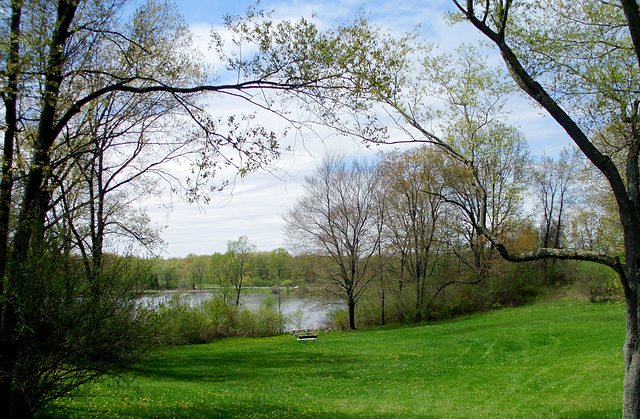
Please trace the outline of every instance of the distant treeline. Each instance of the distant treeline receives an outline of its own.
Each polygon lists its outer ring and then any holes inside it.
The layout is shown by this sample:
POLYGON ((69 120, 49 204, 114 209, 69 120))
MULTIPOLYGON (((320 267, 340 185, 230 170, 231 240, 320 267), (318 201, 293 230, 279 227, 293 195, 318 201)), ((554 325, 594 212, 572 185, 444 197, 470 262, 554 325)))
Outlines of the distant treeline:
MULTIPOLYGON (((191 254, 183 258, 154 259, 149 277, 148 288, 156 290, 173 289, 192 290, 219 287, 224 268, 229 265, 232 255, 228 253, 215 253, 211 255, 197 255, 191 254)), ((243 286, 247 287, 254 286, 259 287, 290 286, 308 278, 309 272, 305 272, 306 256, 292 256, 284 249, 280 248, 272 251, 257 251, 250 254, 247 258, 244 270, 245 276, 243 286)))

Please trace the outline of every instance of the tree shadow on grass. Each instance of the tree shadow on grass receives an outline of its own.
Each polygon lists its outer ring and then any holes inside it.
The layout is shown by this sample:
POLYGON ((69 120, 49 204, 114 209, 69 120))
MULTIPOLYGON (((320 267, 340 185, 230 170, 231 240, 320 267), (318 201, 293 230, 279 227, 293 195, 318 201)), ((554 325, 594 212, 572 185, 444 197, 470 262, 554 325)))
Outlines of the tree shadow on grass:
POLYGON ((133 368, 132 372, 138 376, 154 379, 184 381, 196 381, 219 382, 231 379, 236 380, 246 380, 258 381, 269 380, 279 376, 287 376, 292 377, 314 373, 319 379, 326 375, 337 377, 342 376, 346 365, 352 366, 358 362, 357 358, 351 356, 314 351, 312 346, 316 343, 295 343, 291 345, 285 344, 277 350, 258 351, 229 348, 223 352, 200 350, 186 357, 173 360, 170 352, 160 355, 133 368))

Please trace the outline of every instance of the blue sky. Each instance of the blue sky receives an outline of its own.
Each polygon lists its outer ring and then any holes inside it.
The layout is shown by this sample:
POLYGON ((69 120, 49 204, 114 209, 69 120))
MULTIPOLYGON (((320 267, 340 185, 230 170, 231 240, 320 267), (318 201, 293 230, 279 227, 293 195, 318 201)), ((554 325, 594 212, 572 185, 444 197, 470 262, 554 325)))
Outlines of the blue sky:
MULTIPOLYGON (((266 10, 273 10, 277 17, 294 19, 302 16, 309 17, 314 13, 320 19, 332 22, 350 18, 356 14, 360 9, 371 15, 373 19, 391 26, 395 26, 395 22, 401 22, 402 29, 408 29, 429 20, 425 16, 434 14, 433 18, 439 21, 443 11, 451 10, 451 2, 447 0, 432 0, 428 1, 412 0, 401 1, 389 0, 362 1, 358 0, 319 0, 315 1, 305 0, 264 0, 259 3, 259 8, 266 10)), ((200 23, 219 24, 225 14, 241 14, 249 7, 257 3, 253 1, 242 0, 234 1, 230 0, 220 1, 176 0, 176 4, 188 22, 193 23, 200 23)))
MULTIPOLYGON (((282 139, 297 144, 292 153, 285 154, 271 172, 263 171, 236 180, 234 187, 213 196, 210 204, 200 207, 173 200, 170 212, 159 208, 148 208, 153 222, 166 227, 162 235, 167 244, 163 257, 183 257, 190 253, 202 255, 226 251, 226 242, 244 235, 261 250, 272 250, 285 245, 282 216, 301 194, 304 177, 312 173, 324 154, 338 151, 350 154, 370 154, 374 152, 353 141, 327 133, 323 141, 310 137, 282 139)), ((420 25, 419 31, 424 39, 437 43, 445 49, 452 49, 461 42, 480 38, 468 24, 450 27, 442 21, 442 14, 452 6, 449 0, 419 1, 415 0, 395 1, 325 1, 281 0, 260 2, 261 8, 274 11, 274 17, 280 19, 297 19, 303 16, 308 18, 315 14, 318 21, 327 25, 348 21, 362 9, 377 24, 401 33, 420 25)), ((532 152, 539 155, 543 152, 554 154, 567 143, 566 137, 549 118, 542 118, 537 110, 532 108, 523 100, 514 105, 510 123, 521 127, 528 136, 532 152)), ((211 25, 221 26, 223 14, 242 14, 254 1, 213 1, 177 0, 176 4, 192 28, 198 42, 206 43, 211 25)), ((213 99, 212 106, 242 110, 243 103, 217 102, 213 99)))

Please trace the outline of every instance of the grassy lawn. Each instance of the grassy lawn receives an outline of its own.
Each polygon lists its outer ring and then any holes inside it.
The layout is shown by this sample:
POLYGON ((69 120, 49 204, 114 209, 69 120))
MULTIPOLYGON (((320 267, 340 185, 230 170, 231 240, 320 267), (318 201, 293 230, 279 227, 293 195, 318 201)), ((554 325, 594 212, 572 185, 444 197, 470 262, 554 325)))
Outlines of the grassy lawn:
POLYGON ((322 334, 316 342, 297 342, 290 335, 263 339, 228 339, 205 345, 175 347, 164 350, 138 368, 124 386, 106 382, 88 389, 93 395, 61 400, 52 405, 47 417, 56 418, 175 418, 253 417, 258 418, 533 418, 620 418, 623 369, 624 309, 620 306, 569 301, 558 301, 520 308, 497 311, 429 325, 322 334))

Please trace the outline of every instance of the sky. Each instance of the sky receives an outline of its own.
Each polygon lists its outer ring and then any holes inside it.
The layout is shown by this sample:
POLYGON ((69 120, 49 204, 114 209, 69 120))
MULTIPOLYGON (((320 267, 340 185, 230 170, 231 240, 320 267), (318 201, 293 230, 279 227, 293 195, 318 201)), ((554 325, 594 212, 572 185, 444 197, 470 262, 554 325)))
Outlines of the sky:
MULTIPOLYGON (((260 170, 241 179, 230 173, 222 177, 233 181, 231 188, 213 195, 210 203, 201 205, 187 204, 174 197, 170 199, 171 206, 151 206, 146 208, 153 224, 163 228, 162 237, 166 244, 160 256, 165 258, 184 257, 189 254, 204 255, 226 251, 227 242, 244 235, 263 252, 287 246, 283 230, 283 216, 302 194, 304 177, 311 175, 325 154, 338 152, 350 155, 369 155, 376 152, 353 140, 326 132, 321 138, 301 133, 280 140, 284 144, 295 144, 292 151, 286 153, 268 170, 260 170)), ((367 13, 372 21, 399 34, 417 27, 422 38, 436 43, 446 50, 450 50, 463 41, 479 39, 473 28, 468 25, 449 26, 442 21, 443 13, 452 7, 449 0, 416 1, 412 0, 362 1, 329 1, 283 0, 260 2, 261 9, 272 10, 275 18, 295 20, 301 17, 312 17, 326 25, 348 22, 360 11, 367 13)), ((206 45, 211 27, 221 28, 222 18, 225 14, 241 14, 255 2, 243 0, 219 1, 176 0, 177 5, 193 32, 196 44, 206 45)), ((513 105, 510 123, 519 126, 528 137, 533 155, 554 154, 567 142, 566 137, 549 118, 543 118, 538 111, 523 100, 513 105)), ((243 109, 244 103, 229 103, 227 99, 213 99, 211 103, 212 109, 243 109)))

